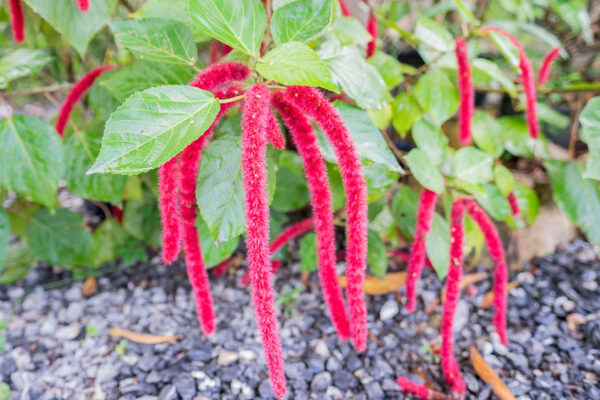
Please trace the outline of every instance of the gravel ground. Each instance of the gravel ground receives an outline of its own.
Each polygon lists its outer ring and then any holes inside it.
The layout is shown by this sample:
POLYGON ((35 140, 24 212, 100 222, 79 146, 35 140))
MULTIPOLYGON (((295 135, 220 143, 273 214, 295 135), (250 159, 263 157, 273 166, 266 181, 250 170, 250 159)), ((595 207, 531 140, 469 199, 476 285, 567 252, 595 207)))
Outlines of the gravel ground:
MULTIPOLYGON (((0 319, 7 323, 0 333, 7 340, 0 355, 0 378, 12 388, 10 399, 235 399, 272 398, 248 290, 239 284, 242 272, 211 280, 219 327, 210 338, 201 335, 182 264, 166 268, 156 258, 148 263, 111 273, 99 278, 99 292, 89 298, 82 297, 80 281, 65 287, 43 290, 39 284, 57 278, 46 268, 37 268, 20 284, 0 288, 0 319), (172 334, 181 337, 176 344, 140 344, 109 336, 108 331, 113 327, 154 334, 172 334)), ((474 343, 518 399, 600 399, 600 328, 599 263, 592 246, 577 240, 562 251, 524 266, 527 272, 513 273, 510 279, 522 282, 509 296, 509 346, 499 344, 491 323, 492 309, 480 310, 478 306, 491 285, 489 280, 476 283, 476 294, 460 301, 456 318, 458 359, 465 376, 469 400, 494 398, 490 388, 475 375, 468 359, 469 346, 474 343)), ((427 345, 438 341, 441 306, 425 308, 437 299, 441 285, 432 271, 425 271, 417 312, 409 316, 397 302, 395 294, 368 297, 370 341, 365 354, 356 354, 349 344, 337 340, 327 314, 314 276, 295 302, 279 306, 290 399, 392 399, 404 397, 394 382, 398 374, 420 381, 425 374, 439 391, 446 391, 439 365, 427 345)), ((296 265, 280 269, 275 284, 279 297, 300 285, 296 265)))

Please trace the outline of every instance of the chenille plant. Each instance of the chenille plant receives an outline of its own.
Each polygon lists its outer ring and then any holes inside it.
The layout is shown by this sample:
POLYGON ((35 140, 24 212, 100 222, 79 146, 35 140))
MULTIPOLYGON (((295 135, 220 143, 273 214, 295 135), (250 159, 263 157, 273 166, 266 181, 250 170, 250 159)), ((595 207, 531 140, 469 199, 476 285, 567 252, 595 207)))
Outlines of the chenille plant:
POLYGON ((279 335, 278 268, 315 272, 327 312, 339 340, 350 340, 357 353, 369 349, 369 321, 364 286, 368 273, 387 280, 388 264, 406 270, 406 288, 400 289, 406 309, 392 323, 426 307, 418 287, 430 267, 445 286, 445 302, 433 312, 441 312, 439 361, 446 383, 428 387, 399 376, 397 383, 407 393, 423 399, 462 397, 468 390, 460 374, 465 361, 455 347, 454 317, 461 294, 461 276, 486 256, 493 266, 494 313, 488 329, 491 339, 505 345, 511 341, 511 322, 507 317, 510 270, 506 255, 511 230, 534 225, 542 199, 551 198, 592 243, 600 243, 600 97, 596 74, 580 68, 568 56, 576 52, 593 64, 597 53, 578 45, 592 43, 597 32, 584 23, 587 10, 578 2, 522 0, 532 13, 525 15, 510 2, 457 0, 430 7, 422 2, 387 0, 148 0, 141 2, 114 0, 10 0, 5 3, 5 47, 0 54, 0 285, 25 276, 35 260, 70 269, 77 278, 93 274, 107 262, 146 260, 146 252, 159 252, 163 265, 185 265, 201 333, 208 336, 228 323, 214 306, 210 280, 231 272, 249 287, 273 392, 279 399, 286 395, 284 360, 286 352, 279 335), (573 30, 554 35, 545 24, 556 18, 573 30), (86 207, 73 208, 72 197, 81 198, 86 207), (46 104, 43 113, 27 103, 46 104), (552 196, 538 196, 538 190, 550 190, 552 196), (556 146, 569 142, 564 152, 556 146))

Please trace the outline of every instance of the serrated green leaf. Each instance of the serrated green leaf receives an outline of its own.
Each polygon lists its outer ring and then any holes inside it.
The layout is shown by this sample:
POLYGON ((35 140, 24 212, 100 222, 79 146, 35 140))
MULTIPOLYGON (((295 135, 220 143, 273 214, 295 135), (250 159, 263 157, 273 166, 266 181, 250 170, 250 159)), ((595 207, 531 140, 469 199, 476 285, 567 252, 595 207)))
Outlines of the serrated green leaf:
POLYGON ((493 163, 493 159, 487 154, 473 147, 463 147, 456 152, 453 159, 454 173, 457 178, 473 184, 481 184, 486 183, 492 179, 493 175, 492 169, 493 163))
POLYGON ((338 41, 341 46, 360 45, 364 46, 371 40, 371 36, 366 30, 363 24, 354 17, 339 17, 331 30, 331 35, 338 41))
POLYGON ((384 81, 389 90, 399 85, 403 79, 405 68, 397 59, 381 51, 377 51, 373 56, 368 59, 368 63, 375 67, 384 81))
POLYGON ((505 149, 510 153, 519 157, 530 158, 534 156, 542 158, 548 158, 549 156, 546 140, 544 135, 537 139, 533 139, 529 135, 527 126, 523 116, 505 116, 497 119, 500 124, 505 149))
POLYGON ((143 196, 141 200, 130 200, 126 202, 123 212, 123 227, 131 236, 157 248, 161 243, 161 235, 160 214, 158 208, 158 203, 156 197, 148 191, 144 191, 143 196))
POLYGON ((368 248, 367 259, 370 271, 377 277, 383 278, 387 272, 388 262, 385 245, 381 239, 376 233, 369 229, 368 234, 368 248))
POLYGON ((110 218, 105 220, 98 226, 93 235, 92 262, 93 266, 98 267, 103 265, 108 262, 118 259, 121 255, 120 250, 131 238, 114 218, 110 218))
POLYGON ((197 52, 192 33, 187 26, 174 20, 159 18, 147 18, 149 19, 134 20, 111 23, 111 28, 119 45, 130 50, 136 55, 145 60, 162 63, 185 65, 189 67, 194 65, 197 59, 197 52))
POLYGON ((515 46, 509 39, 502 35, 496 32, 490 31, 490 36, 492 40, 496 46, 504 56, 514 67, 518 67, 520 62, 518 50, 515 46))
POLYGON ((396 172, 392 171, 383 164, 371 164, 367 163, 363 165, 363 174, 367 183, 368 201, 370 202, 378 200, 387 193, 398 180, 398 175, 396 172))
POLYGON ((515 181, 513 176, 510 170, 503 165, 499 164, 494 167, 494 179, 496 184, 504 196, 506 196, 513 191, 515 185, 515 181))
MULTIPOLYGON (((527 224, 532 225, 537 218, 540 206, 540 200, 534 189, 522 184, 516 183, 513 192, 516 196, 520 211, 520 215, 524 216, 527 224)), ((516 227, 517 225, 511 216, 508 221, 511 227, 516 227)))
POLYGON ((55 202, 55 195, 63 170, 63 150, 61 141, 55 129, 42 120, 35 117, 23 115, 12 115, 0 121, 0 172, 0 185, 10 191, 14 191, 28 199, 52 208, 55 202))
POLYGON ((29 76, 36 73, 50 61, 52 60, 52 56, 45 50, 33 49, 17 49, 6 54, 0 59, 0 89, 4 89, 7 87, 8 83, 19 78, 29 76))
POLYGON ((483 187, 485 192, 481 194, 477 193, 475 197, 477 201, 491 217, 499 221, 505 221, 511 214, 511 209, 505 195, 493 184, 485 184, 483 187))
POLYGON ((454 39, 448 30, 441 24, 431 19, 425 18, 421 18, 418 22, 415 31, 415 35, 419 42, 424 44, 436 50, 443 52, 448 52, 454 50, 454 39))
POLYGON ((419 149, 415 148, 410 151, 405 157, 405 159, 413 175, 422 186, 437 193, 442 193, 444 190, 444 179, 439 171, 430 160, 426 153, 419 149))
POLYGON ((459 104, 459 97, 458 90, 453 81, 440 69, 436 68, 429 71, 421 77, 415 86, 414 91, 414 95, 423 110, 429 114, 436 125, 439 126, 451 117, 457 111, 459 104))
POLYGON ((83 228, 83 219, 80 215, 63 208, 58 208, 52 213, 46 209, 41 209, 30 217, 27 222, 26 235, 27 243, 36 257, 53 265, 70 267, 89 264, 92 247, 92 235, 83 228))
POLYGON ((287 42, 275 48, 269 52, 262 58, 257 61, 256 68, 259 73, 266 78, 287 85, 319 86, 334 91, 338 91, 331 79, 331 75, 327 66, 319 56, 311 48, 304 44, 299 42, 287 42))
POLYGON ((146 0, 143 4, 133 15, 135 19, 158 18, 165 18, 170 19, 184 23, 188 28, 192 30, 194 38, 197 42, 206 42, 212 38, 200 27, 196 24, 193 23, 189 14, 189 0, 146 0))
POLYGON ((277 176, 277 184, 273 201, 271 207, 275 210, 282 212, 289 212, 306 206, 310 201, 306 179, 304 175, 304 169, 301 157, 295 152, 285 150, 282 152, 279 158, 277 176))
POLYGON ((331 0, 296 0, 278 8, 274 12, 271 18, 270 27, 272 36, 276 45, 292 41, 307 42, 316 38, 321 34, 332 24, 335 14, 335 3, 331 0))
POLYGON ((582 111, 579 118, 581 125, 581 138, 587 143, 589 150, 588 159, 586 163, 586 169, 584 173, 584 177, 600 180, 600 96, 591 99, 586 105, 582 111))
POLYGON ((194 87, 174 85, 151 88, 131 95, 120 108, 112 114, 106 124, 100 153, 88 173, 101 173, 108 172, 134 174, 154 169, 170 159, 203 134, 213 122, 219 110, 219 103, 211 93, 194 87))
POLYGON ((0 268, 0 285, 8 285, 26 277, 30 269, 36 265, 36 261, 34 256, 25 242, 21 241, 9 247, 6 261, 4 268, 0 268))
POLYGON ((418 194, 413 189, 406 185, 402 185, 395 193, 391 203, 392 208, 391 209, 393 215, 396 220, 396 224, 400 230, 401 234, 407 239, 412 239, 414 235, 416 222, 416 216, 419 199, 418 194))
POLYGON ((221 243, 217 245, 212 237, 208 227, 199 215, 196 223, 199 234, 204 261, 207 268, 211 268, 219 264, 229 258, 236 249, 239 243, 240 237, 235 237, 227 241, 221 243))
POLYGON ((412 130, 412 137, 418 148, 422 150, 430 159, 434 164, 438 166, 443 163, 447 155, 448 149, 448 139, 441 130, 425 119, 422 119, 415 123, 412 130))
POLYGON ((472 133, 475 144, 482 150, 489 154, 495 159, 499 158, 502 154, 504 150, 503 132, 500 124, 494 117, 487 113, 482 111, 476 111, 473 117, 472 126, 472 133))
POLYGON ((482 58, 478 58, 472 61, 472 65, 474 72, 478 71, 488 76, 493 80, 500 84, 508 93, 512 97, 516 98, 518 95, 516 88, 512 80, 499 68, 497 64, 493 62, 482 58))
POLYGON ((446 276, 449 263, 449 247, 450 231, 448 223, 442 216, 435 212, 431 230, 427 236, 426 243, 426 253, 433 266, 438 278, 442 279, 446 276))
POLYGON ((301 260, 300 271, 305 272, 311 272, 316 271, 318 267, 317 260, 317 251, 316 236, 314 232, 309 232, 301 239, 300 243, 299 252, 301 260))
POLYGON ((260 47, 267 24, 266 13, 260 0, 189 0, 189 12, 193 23, 199 26, 212 37, 228 45, 249 55, 258 56, 260 47))
POLYGON ((393 108, 393 116, 392 123, 397 133, 403 136, 411 129, 414 123, 420 119, 423 113, 416 98, 411 93, 400 93, 394 100, 392 108, 393 108))

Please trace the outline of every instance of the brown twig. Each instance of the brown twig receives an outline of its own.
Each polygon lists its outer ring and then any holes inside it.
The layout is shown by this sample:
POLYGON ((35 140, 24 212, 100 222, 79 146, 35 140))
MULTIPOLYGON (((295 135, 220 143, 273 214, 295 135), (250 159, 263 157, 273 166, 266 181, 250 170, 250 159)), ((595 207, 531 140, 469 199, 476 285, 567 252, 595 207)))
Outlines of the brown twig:
POLYGON ((569 159, 572 160, 574 159, 575 151, 575 145, 577 138, 577 134, 579 126, 579 116, 581 112, 583 106, 583 102, 581 97, 577 96, 574 102, 575 106, 573 109, 572 116, 570 131, 570 136, 568 150, 569 159))

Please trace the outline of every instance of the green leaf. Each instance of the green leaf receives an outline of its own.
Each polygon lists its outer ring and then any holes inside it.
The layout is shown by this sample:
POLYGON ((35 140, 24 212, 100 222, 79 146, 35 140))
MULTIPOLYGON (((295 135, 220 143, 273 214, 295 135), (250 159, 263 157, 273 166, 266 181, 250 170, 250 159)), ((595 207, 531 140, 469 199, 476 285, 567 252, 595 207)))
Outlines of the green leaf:
POLYGON ((500 68, 497 64, 493 62, 486 59, 481 58, 477 58, 472 62, 472 66, 474 70, 484 74, 498 83, 506 90, 511 97, 516 98, 518 95, 516 88, 513 82, 500 68))
POLYGON ((600 96, 591 99, 586 105, 582 111, 579 118, 581 125, 581 138, 587 143, 589 150, 588 158, 584 175, 585 178, 590 178, 600 180, 600 96))
POLYGON ((392 171, 383 164, 367 164, 369 163, 363 165, 363 174, 367 183, 368 201, 371 202, 377 200, 386 194, 398 180, 398 175, 396 172, 392 171))
POLYGON ((425 152, 417 148, 414 148, 404 157, 413 175, 422 186, 437 193, 442 193, 444 190, 444 179, 439 171, 431 161, 425 152))
POLYGON ((381 239, 376 233, 369 229, 368 234, 368 248, 367 259, 371 273, 381 278, 385 277, 386 271, 387 273, 388 261, 385 245, 381 239))
MULTIPOLYGON (((0 400, 8 400, 10 396, 11 391, 9 385, 3 382, 0 382, 0 400)), ((0 351, 2 350, 1 348, 0 351)))
POLYGON ((331 34, 338 41, 340 46, 360 45, 364 46, 371 40, 371 36, 366 30, 363 24, 355 18, 351 17, 339 17, 331 30, 331 34))
POLYGON ((457 178, 473 184, 480 184, 485 183, 491 180, 493 176, 492 168, 493 164, 493 159, 487 154, 473 147, 463 147, 456 152, 453 159, 454 167, 454 173, 457 178))
POLYGON ((411 129, 414 123, 420 119, 423 113, 416 98, 411 93, 401 93, 394 99, 393 106, 393 116, 392 123, 397 133, 403 136, 411 129))
POLYGON ((87 175, 86 172, 92 165, 100 149, 102 133, 87 133, 79 131, 75 131, 68 139, 65 144, 66 185, 69 190, 82 197, 94 200, 109 202, 115 204, 120 204, 122 200, 125 187, 127 180, 125 176, 101 174, 87 175))
POLYGON ((33 255, 25 242, 21 241, 9 247, 6 261, 4 268, 0 268, 0 285, 8 285, 26 277, 30 269, 36 265, 36 261, 34 255, 33 255))
MULTIPOLYGON (((517 199, 521 215, 524 216, 528 224, 531 225, 535 222, 539 211, 540 201, 534 189, 522 184, 516 183, 513 191, 517 199)), ((512 228, 517 225, 511 217, 508 222, 510 223, 512 228)))
POLYGON ((61 141, 54 128, 38 118, 24 115, 12 115, 0 121, 0 172, 0 185, 10 191, 14 191, 28 199, 52 208, 55 202, 55 195, 63 170, 63 150, 61 141))
POLYGON ((583 166, 576 162, 565 162, 557 160, 545 160, 544 166, 550 175, 551 179, 553 196, 554 200, 558 206, 572 222, 583 230, 590 241, 599 244, 600 242, 600 188, 597 182, 590 179, 586 179, 582 176, 583 166))
POLYGON ((197 59, 197 52, 192 32, 183 24, 174 20, 159 18, 148 18, 148 19, 124 21, 111 23, 111 28, 119 45, 130 50, 136 55, 147 61, 193 66, 197 59))
POLYGON ((92 235, 83 228, 83 219, 80 215, 63 208, 57 208, 53 214, 48 209, 41 209, 37 212, 27 221, 26 234, 27 243, 36 257, 56 266, 66 266, 85 265, 89 263, 92 246, 92 235))
POLYGON ((415 35, 419 42, 424 44, 436 50, 443 52, 448 52, 454 50, 454 40, 450 32, 441 24, 431 19, 425 18, 421 18, 418 22, 415 31, 415 35))
POLYGON ((316 236, 314 232, 309 232, 301 239, 300 243, 299 252, 301 260, 300 271, 305 272, 311 272, 316 271, 318 267, 317 260, 317 253, 316 236))
POLYGON ((473 139, 476 145, 482 150, 489 154, 495 159, 499 158, 502 154, 504 150, 503 132, 500 123, 494 117, 487 113, 482 111, 476 111, 473 117, 472 128, 473 139))
POLYGON ((529 135, 526 123, 522 116, 505 116, 496 120, 500 123, 502 135, 504 142, 504 148, 510 153, 519 157, 530 158, 534 156, 546 159, 549 155, 545 138, 543 136, 537 139, 533 139, 529 135))
POLYGON ((471 8, 466 5, 469 4, 461 0, 454 0, 454 2, 457 6, 460 11, 461 15, 468 21, 475 21, 476 19, 474 15, 471 10, 471 8))
POLYGON ((375 67, 384 81, 388 89, 391 89, 397 86, 402 82, 405 68, 397 59, 381 51, 377 51, 373 56, 368 59, 368 63, 375 67))
POLYGON ((100 153, 94 164, 88 173, 98 173, 111 172, 133 174, 154 169, 170 159, 203 134, 213 122, 219 110, 218 100, 209 92, 191 86, 161 86, 136 93, 129 97, 121 107, 111 115, 106 124, 100 153))
POLYGON ((486 192, 482 194, 478 193, 475 194, 476 201, 483 207, 485 211, 495 219, 499 221, 505 221, 511 214, 511 208, 506 198, 498 188, 492 184, 486 184, 482 186, 486 192))
POLYGON ((196 223, 199 233, 204 261, 208 269, 219 264, 229 258, 236 249, 239 243, 240 238, 238 236, 217 245, 213 239, 207 225, 199 215, 196 223))
POLYGON ((202 28, 192 22, 192 20, 189 14, 189 0, 147 0, 132 16, 137 19, 158 18, 165 18, 170 19, 184 23, 188 28, 192 30, 196 42, 208 42, 211 38, 202 28))
POLYGON ((335 14, 335 3, 331 0, 296 0, 278 8, 274 12, 271 18, 270 26, 273 39, 276 45, 292 41, 307 42, 316 38, 321 34, 332 24, 335 14))
POLYGON ((271 207, 276 210, 282 212, 287 212, 299 209, 307 205, 310 200, 307 184, 304 174, 304 170, 301 157, 295 152, 285 150, 282 152, 279 158, 278 168, 276 180, 277 184, 273 201, 271 207))
POLYGON ((75 48, 79 54, 83 55, 86 51, 87 46, 90 41, 95 35, 109 20, 111 12, 115 9, 116 0, 94 0, 89 12, 82 12, 79 8, 76 1, 68 0, 55 0, 51 1, 43 0, 25 0, 26 4, 39 14, 57 31, 63 35, 75 48))
POLYGON ((494 167, 494 179, 496 184, 504 196, 506 196, 513 191, 515 185, 515 181, 513 176, 510 170, 503 165, 499 164, 494 167))
POLYGON ((267 24, 267 20, 264 8, 260 0, 189 0, 189 10, 192 21, 214 38, 228 45, 249 55, 258 56, 260 47, 267 24))
POLYGON ((338 165, 332 163, 326 162, 331 192, 332 192, 333 210, 336 211, 344 205, 345 201, 345 194, 342 180, 338 165))
POLYGON ((115 98, 122 102, 135 92, 142 91, 151 87, 169 85, 187 85, 193 78, 195 74, 194 70, 186 66, 157 63, 139 60, 125 67, 121 68, 105 78, 103 74, 99 81, 99 84, 109 90, 115 98))
POLYGON ((450 231, 448 223, 442 216, 435 212, 431 230, 427 236, 426 243, 426 253, 433 266, 438 278, 442 279, 446 276, 449 263, 449 247, 450 231))
POLYGON ((266 78, 287 85, 319 86, 333 91, 337 90, 331 79, 331 75, 327 66, 319 56, 308 46, 300 42, 289 42, 281 45, 268 52, 265 56, 257 61, 256 68, 259 73, 266 78))
POLYGON ((496 46, 504 56, 514 67, 518 67, 520 62, 520 58, 518 50, 510 40, 504 36, 496 32, 491 31, 490 36, 492 40, 496 46))
POLYGON ((142 200, 130 200, 125 203, 123 215, 123 227, 131 236, 157 248, 161 243, 161 237, 160 214, 158 208, 158 203, 156 197, 148 191, 144 191, 142 200))
POLYGON ((117 221, 113 217, 105 220, 98 226, 93 235, 92 262, 93 266, 98 267, 103 265, 108 262, 116 260, 121 256, 120 249, 126 245, 127 241, 132 239, 129 236, 117 221))
POLYGON ((448 150, 448 139, 441 130, 425 119, 422 119, 414 124, 412 132, 412 137, 418 148, 422 150, 437 167, 442 164, 447 156, 448 150))
POLYGON ((8 83, 16 79, 32 75, 36 73, 50 61, 52 60, 52 56, 45 50, 23 49, 17 49, 7 53, 0 59, 0 89, 4 89, 7 87, 8 83))
POLYGON ((439 126, 453 115, 457 111, 459 104, 459 97, 458 90, 454 83, 441 69, 437 68, 429 71, 420 78, 414 89, 414 94, 422 109, 430 115, 434 123, 439 126))
POLYGON ((402 185, 396 192, 392 200, 392 213, 396 220, 396 224, 400 230, 401 234, 407 239, 412 239, 414 235, 416 223, 416 217, 419 198, 418 194, 413 189, 406 185, 402 185))
POLYGON ((4 208, 0 206, 0 272, 5 264, 7 260, 8 252, 8 247, 11 235, 10 230, 10 225, 8 216, 4 208))

